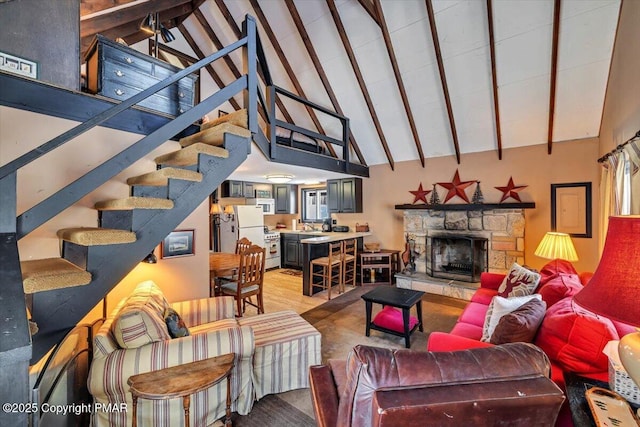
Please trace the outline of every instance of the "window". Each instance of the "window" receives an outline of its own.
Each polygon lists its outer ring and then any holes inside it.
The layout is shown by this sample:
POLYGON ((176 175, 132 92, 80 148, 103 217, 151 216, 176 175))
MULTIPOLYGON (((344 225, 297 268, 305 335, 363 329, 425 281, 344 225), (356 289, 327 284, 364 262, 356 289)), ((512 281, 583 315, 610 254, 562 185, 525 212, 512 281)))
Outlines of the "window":
POLYGON ((327 204, 327 193, 326 188, 310 188, 301 190, 302 202, 302 222, 320 222, 330 217, 327 204))

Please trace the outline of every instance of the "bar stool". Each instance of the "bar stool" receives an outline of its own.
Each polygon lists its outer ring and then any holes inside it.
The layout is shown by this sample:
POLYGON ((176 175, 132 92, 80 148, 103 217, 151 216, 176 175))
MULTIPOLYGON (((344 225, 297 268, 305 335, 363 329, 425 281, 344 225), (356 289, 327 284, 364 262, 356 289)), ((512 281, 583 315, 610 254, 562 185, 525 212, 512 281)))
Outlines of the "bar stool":
POLYGON ((343 241, 343 274, 342 278, 343 288, 348 282, 352 282, 349 284, 354 287, 356 286, 356 272, 357 250, 357 243, 356 239, 351 239, 343 241))
POLYGON ((344 291, 343 274, 342 242, 329 243, 329 252, 328 256, 314 259, 310 263, 310 285, 320 287, 324 289, 328 289, 328 299, 331 299, 331 289, 334 284, 338 285, 340 294, 344 291), (321 281, 314 283, 314 278, 321 278, 321 281))

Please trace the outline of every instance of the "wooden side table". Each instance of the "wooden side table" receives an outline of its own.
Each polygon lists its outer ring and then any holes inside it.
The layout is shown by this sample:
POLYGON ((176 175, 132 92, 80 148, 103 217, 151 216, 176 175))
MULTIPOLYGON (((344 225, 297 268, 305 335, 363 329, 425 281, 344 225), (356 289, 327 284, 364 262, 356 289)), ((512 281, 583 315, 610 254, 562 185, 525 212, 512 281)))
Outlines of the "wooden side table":
POLYGON ((368 252, 364 251, 359 253, 360 261, 360 276, 361 284, 373 283, 380 284, 393 284, 394 273, 399 271, 399 250, 382 249, 374 252, 368 252), (376 279, 375 272, 378 268, 381 272, 381 276, 376 279))
POLYGON ((231 426, 231 371, 234 365, 235 353, 229 353, 220 356, 141 374, 131 376, 128 381, 133 400, 133 427, 137 427, 137 398, 143 398, 153 400, 164 400, 182 396, 185 420, 185 426, 189 426, 190 395, 215 385, 225 378, 227 379, 227 390, 225 426, 231 426))

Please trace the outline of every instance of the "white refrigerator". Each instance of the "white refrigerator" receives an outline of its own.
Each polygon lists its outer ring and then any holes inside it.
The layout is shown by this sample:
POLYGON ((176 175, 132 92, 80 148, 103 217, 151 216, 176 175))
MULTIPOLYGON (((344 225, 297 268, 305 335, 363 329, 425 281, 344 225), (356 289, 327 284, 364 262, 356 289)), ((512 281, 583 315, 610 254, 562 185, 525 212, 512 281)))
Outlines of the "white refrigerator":
POLYGON ((263 211, 261 206, 253 205, 234 205, 234 217, 227 222, 221 221, 220 226, 220 251, 231 253, 235 252, 236 243, 240 238, 245 237, 258 246, 264 247, 264 226, 263 211))

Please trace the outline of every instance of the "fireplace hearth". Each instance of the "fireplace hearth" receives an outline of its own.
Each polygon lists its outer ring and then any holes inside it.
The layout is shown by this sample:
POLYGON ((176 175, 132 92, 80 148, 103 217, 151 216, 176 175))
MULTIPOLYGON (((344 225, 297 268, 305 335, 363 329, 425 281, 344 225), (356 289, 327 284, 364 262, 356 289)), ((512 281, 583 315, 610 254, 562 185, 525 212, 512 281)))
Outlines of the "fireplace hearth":
POLYGON ((430 242, 427 242, 427 247, 431 247, 430 265, 427 272, 433 277, 472 282, 479 282, 481 273, 488 270, 488 239, 483 237, 452 235, 438 235, 429 237, 430 242))

